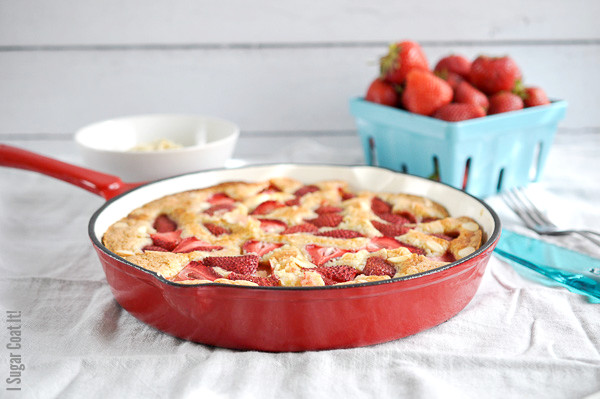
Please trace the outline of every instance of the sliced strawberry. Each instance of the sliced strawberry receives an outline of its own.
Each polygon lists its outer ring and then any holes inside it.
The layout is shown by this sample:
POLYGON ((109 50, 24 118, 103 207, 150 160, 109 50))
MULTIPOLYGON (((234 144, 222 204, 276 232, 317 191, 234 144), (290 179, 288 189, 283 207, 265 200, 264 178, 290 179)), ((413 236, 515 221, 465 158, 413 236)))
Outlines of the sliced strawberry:
POLYGON ((332 230, 326 231, 316 234, 317 236, 321 236, 334 238, 347 239, 351 239, 360 237, 364 237, 364 235, 356 231, 351 230, 339 229, 334 229, 336 230, 332 230))
POLYGON ((430 259, 442 262, 446 262, 451 263, 455 261, 457 261, 456 260, 453 254, 448 251, 447 252, 440 256, 436 257, 430 257, 430 259))
POLYGON ((405 225, 403 224, 410 223, 410 219, 407 218, 397 214, 389 213, 387 214, 378 214, 379 217, 384 220, 392 224, 405 225))
POLYGON ((200 240, 195 237, 187 237, 180 242, 172 251, 175 253, 188 253, 194 251, 214 251, 223 249, 223 246, 213 245, 208 242, 200 240))
POLYGON ((200 262, 196 261, 192 261, 188 264, 171 280, 175 281, 196 280, 208 280, 213 281, 218 278, 222 278, 213 268, 206 266, 200 262))
POLYGON ((323 205, 314 211, 318 214, 321 215, 321 214, 334 213, 338 213, 344 210, 343 209, 343 208, 333 206, 323 205))
POLYGON ((328 213, 317 216, 319 217, 312 219, 306 220, 306 222, 311 223, 318 227, 336 227, 343 221, 343 216, 339 214, 335 213, 328 213))
POLYGON ((326 286, 328 286, 336 284, 337 282, 323 275, 321 275, 323 281, 326 286))
POLYGON ((457 237, 453 237, 450 235, 448 235, 440 233, 435 233, 430 235, 443 239, 447 241, 452 241, 452 240, 457 237))
POLYGON ((400 211, 402 212, 398 212, 398 215, 406 219, 411 223, 417 223, 417 219, 415 216, 415 215, 408 211, 400 211))
POLYGON ((154 229, 159 233, 174 232, 177 228, 177 224, 173 221, 166 215, 162 214, 157 217, 153 225, 154 229))
POLYGON ((394 237, 402 235, 407 233, 411 229, 409 228, 398 224, 382 223, 375 220, 371 220, 371 224, 385 236, 388 237, 394 237))
POLYGON ((208 215, 212 216, 217 213, 225 213, 230 211, 236 207, 233 203, 222 202, 224 203, 218 203, 214 205, 205 211, 203 212, 208 215))
POLYGON ((142 248, 143 252, 147 251, 166 252, 170 252, 166 249, 155 245, 148 245, 142 248))
MULTIPOLYGON (((345 265, 340 265, 336 266, 322 266, 312 269, 308 269, 317 272, 328 279, 334 282, 345 282, 353 280, 359 272, 352 267, 345 265)), ((329 285, 326 280, 326 285, 329 285)))
POLYGON ((272 275, 268 277, 262 277, 247 275, 233 272, 227 277, 231 280, 244 280, 253 282, 261 286, 279 286, 280 282, 278 278, 272 275))
POLYGON ((213 205, 222 204, 232 204, 236 201, 230 197, 225 193, 223 192, 219 192, 221 193, 215 193, 206 201, 213 205))
POLYGON ((392 209, 391 205, 378 197, 373 197, 373 198, 371 202, 371 209, 376 215, 383 214, 390 214, 392 209))
POLYGON ((300 197, 296 197, 296 198, 285 201, 285 205, 288 206, 296 206, 300 205, 300 197))
POLYGON ((250 240, 243 244, 242 248, 243 252, 247 254, 249 253, 253 253, 261 257, 266 254, 284 245, 283 243, 273 243, 255 240, 250 240))
POLYGON ((314 233, 318 232, 319 228, 313 224, 311 223, 305 223, 301 224, 289 227, 280 234, 282 234, 308 233, 314 233))
POLYGON ((281 192, 282 190, 280 189, 272 183, 270 183, 270 185, 264 189, 259 192, 262 193, 270 193, 281 192))
POLYGON ((378 257, 369 257, 363 270, 363 274, 368 276, 375 275, 379 275, 381 276, 386 275, 392 278, 396 273, 396 269, 393 264, 392 264, 385 259, 378 257))
POLYGON ((367 245, 366 250, 370 252, 375 252, 381 249, 395 249, 401 247, 407 248, 411 253, 415 253, 421 255, 425 255, 425 251, 419 248, 401 242, 391 237, 376 237, 371 239, 370 243, 367 245))
POLYGON ((391 237, 373 237, 370 241, 366 248, 366 250, 370 252, 374 252, 378 251, 382 249, 393 249, 397 248, 401 246, 400 242, 391 237))
POLYGON ((341 188, 338 189, 343 202, 344 201, 350 199, 355 198, 355 194, 347 192, 341 188))
POLYGON ((412 253, 414 253, 420 255, 425 255, 426 253, 423 249, 407 244, 401 242, 400 244, 402 244, 399 246, 406 248, 412 253))
POLYGON ((250 214, 253 215, 265 215, 272 212, 274 210, 278 208, 284 207, 285 205, 277 201, 271 200, 269 200, 262 203, 255 208, 250 214))
POLYGON ((150 234, 150 236, 155 246, 162 247, 168 251, 172 251, 181 241, 181 230, 171 232, 150 234))
POLYGON ((230 230, 224 227, 211 223, 205 223, 204 226, 215 236, 219 236, 225 234, 231 234, 230 230))
POLYGON ((230 271, 246 275, 250 275, 256 271, 258 267, 260 258, 254 254, 246 254, 248 255, 234 256, 210 257, 203 259, 203 263, 208 266, 215 267, 219 267, 224 269, 230 271))
POLYGON ((288 227, 286 223, 282 221, 274 219, 259 219, 260 221, 260 228, 264 231, 270 233, 284 230, 288 227))
POLYGON ((310 244, 305 247, 311 258, 312 262, 318 266, 321 266, 326 263, 330 260, 341 256, 352 251, 338 248, 334 247, 322 247, 314 244, 310 244))
POLYGON ((315 185, 307 185, 300 188, 294 192, 294 196, 301 197, 309 193, 315 192, 321 190, 315 185))

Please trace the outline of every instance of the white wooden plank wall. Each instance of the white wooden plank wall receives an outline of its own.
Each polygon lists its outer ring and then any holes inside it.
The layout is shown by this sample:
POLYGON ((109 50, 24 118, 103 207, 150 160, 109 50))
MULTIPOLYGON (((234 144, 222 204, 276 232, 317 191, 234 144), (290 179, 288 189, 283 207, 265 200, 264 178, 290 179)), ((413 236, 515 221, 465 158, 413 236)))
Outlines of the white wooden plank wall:
POLYGON ((408 38, 421 42, 432 64, 445 54, 460 53, 472 58, 479 54, 511 55, 522 68, 526 83, 543 86, 551 97, 569 101, 568 117, 559 125, 564 129, 600 129, 600 72, 600 23, 600 3, 596 0, 507 0, 502 2, 462 1, 350 1, 184 0, 164 2, 141 0, 56 0, 52 1, 0 0, 0 138, 18 135, 70 134, 83 124, 120 115, 161 112, 178 112, 216 115, 236 121, 245 133, 310 132, 353 132, 354 123, 348 111, 348 99, 362 95, 377 72, 376 60, 385 53, 388 42, 408 38))

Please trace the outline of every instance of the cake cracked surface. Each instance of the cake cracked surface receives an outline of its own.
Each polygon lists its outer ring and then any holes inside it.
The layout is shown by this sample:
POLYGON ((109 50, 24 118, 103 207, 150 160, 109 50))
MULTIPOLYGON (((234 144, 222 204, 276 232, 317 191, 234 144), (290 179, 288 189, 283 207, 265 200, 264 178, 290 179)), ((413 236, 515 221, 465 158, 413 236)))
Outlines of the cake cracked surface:
POLYGON ((473 219, 462 216, 450 216, 443 206, 427 198, 405 194, 353 190, 347 182, 331 180, 308 184, 289 178, 275 178, 259 182, 229 182, 202 189, 188 191, 161 198, 134 210, 126 217, 112 225, 103 236, 103 243, 110 251, 141 267, 155 272, 170 281, 182 284, 219 283, 245 285, 303 287, 362 283, 401 277, 434 269, 469 255, 482 245, 482 229, 473 219))

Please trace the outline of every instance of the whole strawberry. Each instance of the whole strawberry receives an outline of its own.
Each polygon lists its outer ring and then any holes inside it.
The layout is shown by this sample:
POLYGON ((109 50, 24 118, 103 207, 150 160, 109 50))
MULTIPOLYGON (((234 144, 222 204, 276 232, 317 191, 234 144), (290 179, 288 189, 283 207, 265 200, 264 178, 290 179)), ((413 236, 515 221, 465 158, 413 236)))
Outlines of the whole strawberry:
POLYGON ((388 54, 380 59, 380 65, 381 77, 388 82, 399 85, 404 83, 407 73, 412 69, 416 69, 429 70, 429 65, 427 59, 421 47, 418 43, 411 41, 404 41, 390 45, 388 54))
POLYGON ((457 74, 466 79, 469 77, 471 67, 471 63, 468 59, 463 56, 455 54, 444 57, 439 60, 434 69, 434 71, 438 76, 443 77, 442 75, 449 72, 457 74))
POLYGON ((434 113, 433 117, 439 119, 451 122, 456 122, 475 118, 484 117, 486 114, 482 107, 478 105, 473 104, 459 103, 451 103, 441 107, 434 113))
POLYGON ((369 87, 365 96, 365 100, 376 103, 380 104, 394 107, 398 105, 399 101, 399 96, 393 84, 387 82, 380 78, 378 78, 373 81, 369 87))
POLYGON ((479 90, 474 87, 466 81, 463 81, 457 85, 454 92, 454 102, 458 103, 471 104, 477 105, 481 107, 485 110, 487 110, 489 106, 489 101, 486 95, 479 90))
POLYGON ((483 92, 488 95, 493 95, 501 91, 511 91, 515 88, 515 84, 521 79, 521 73, 519 67, 513 59, 507 56, 501 57, 495 57, 479 56, 472 62, 469 77, 470 83, 483 92))
POLYGON ((462 76, 456 73, 452 72, 445 71, 443 72, 435 72, 436 75, 444 80, 451 86, 453 90, 456 90, 459 84, 465 80, 462 76))
POLYGON ((489 98, 490 106, 489 104, 488 115, 489 115, 524 109, 524 103, 521 97, 511 92, 506 91, 502 91, 495 94, 489 98))
POLYGON ((529 107, 549 104, 550 102, 544 90, 540 88, 536 87, 528 87, 524 89, 524 94, 523 98, 525 107, 529 107))
POLYGON ((453 95, 453 91, 451 87, 447 82, 428 71, 417 69, 413 69, 407 74, 406 78, 405 87, 401 97, 402 104, 408 111, 419 114, 430 116, 440 107, 451 102, 453 95))

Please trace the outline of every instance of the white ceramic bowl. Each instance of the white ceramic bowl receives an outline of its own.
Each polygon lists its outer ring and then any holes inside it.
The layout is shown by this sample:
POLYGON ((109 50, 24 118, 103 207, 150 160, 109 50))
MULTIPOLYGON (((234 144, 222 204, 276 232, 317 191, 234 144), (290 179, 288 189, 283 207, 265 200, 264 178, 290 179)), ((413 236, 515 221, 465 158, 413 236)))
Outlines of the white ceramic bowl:
POLYGON ((76 132, 75 139, 86 166, 92 169, 118 176, 125 181, 132 182, 148 181, 160 179, 185 173, 223 167, 228 159, 232 156, 240 131, 239 127, 234 123, 214 117, 187 115, 157 114, 124 117, 98 122, 84 127, 76 132), (172 149, 144 151, 132 151, 133 147, 150 144, 160 140, 168 140, 184 147, 172 149))

